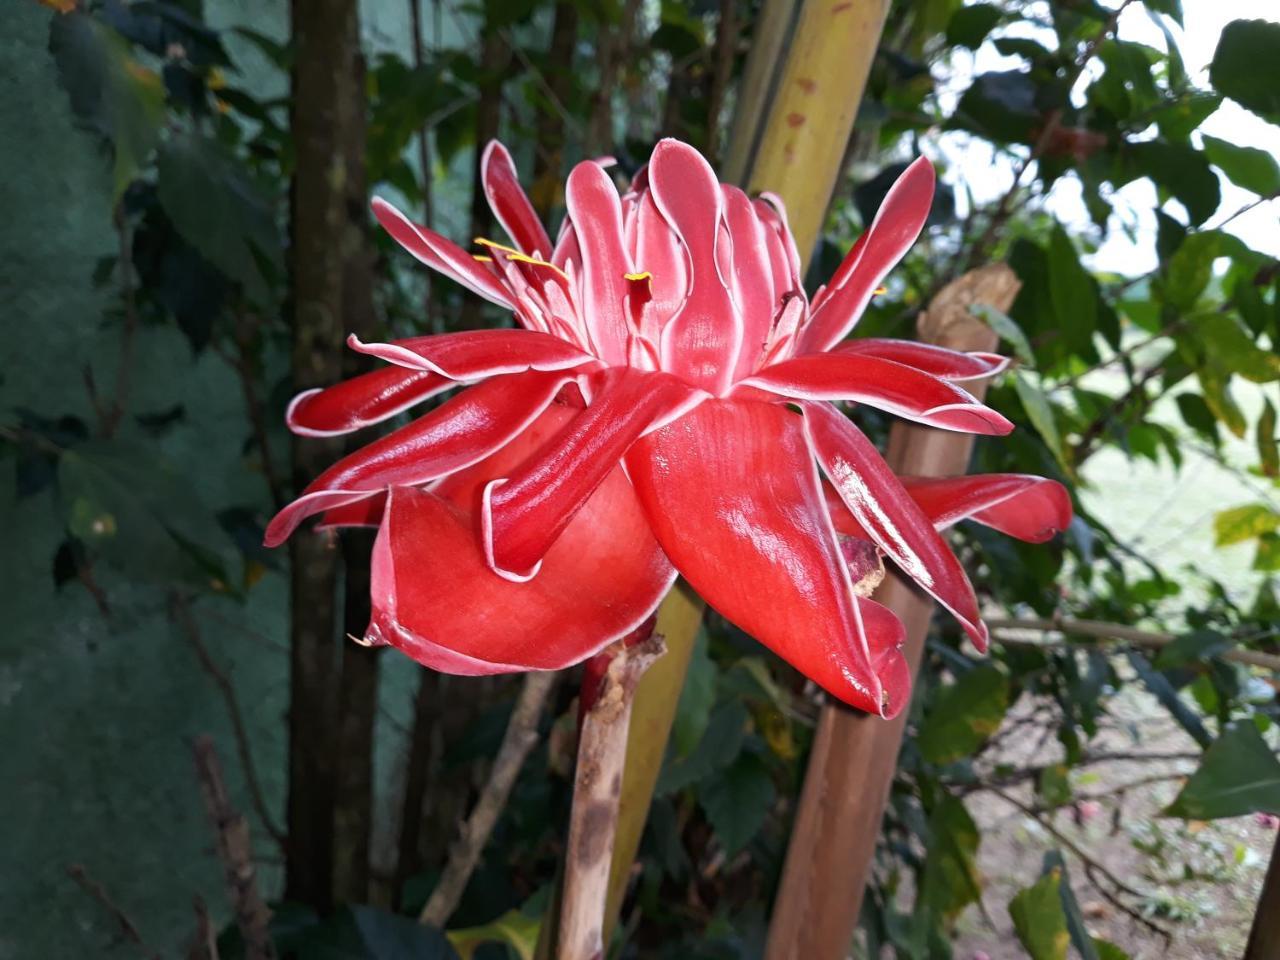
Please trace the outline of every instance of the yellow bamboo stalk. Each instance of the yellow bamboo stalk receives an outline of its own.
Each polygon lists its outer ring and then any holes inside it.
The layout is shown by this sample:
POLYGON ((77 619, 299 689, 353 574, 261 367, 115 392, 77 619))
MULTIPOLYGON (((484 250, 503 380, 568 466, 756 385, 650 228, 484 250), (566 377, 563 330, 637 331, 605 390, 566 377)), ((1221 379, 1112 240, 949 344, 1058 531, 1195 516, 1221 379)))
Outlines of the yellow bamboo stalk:
MULTIPOLYGON (((785 201, 792 230, 803 229, 796 237, 802 260, 807 263, 826 215, 890 0, 805 0, 783 72, 783 80, 767 116, 760 116, 763 91, 754 92, 739 104, 753 114, 749 122, 736 117, 730 155, 748 154, 763 123, 764 127, 750 180, 752 192, 773 191, 785 201), (803 116, 805 122, 795 123, 793 115, 803 116)), ((647 816, 703 610, 702 602, 681 583, 662 603, 655 632, 665 639, 668 653, 649 670, 638 687, 633 708, 605 917, 604 942, 608 944, 627 886, 647 816)), ((779 51, 790 21, 792 3, 771 3, 773 15, 763 18, 752 42, 779 51)), ((767 79, 776 72, 772 64, 760 63, 755 72, 767 79)))
POLYGON ((816 244, 839 173, 886 17, 890 0, 806 0, 789 51, 785 71, 769 112, 767 126, 748 181, 750 192, 772 191, 783 198, 800 254, 807 260, 816 244))

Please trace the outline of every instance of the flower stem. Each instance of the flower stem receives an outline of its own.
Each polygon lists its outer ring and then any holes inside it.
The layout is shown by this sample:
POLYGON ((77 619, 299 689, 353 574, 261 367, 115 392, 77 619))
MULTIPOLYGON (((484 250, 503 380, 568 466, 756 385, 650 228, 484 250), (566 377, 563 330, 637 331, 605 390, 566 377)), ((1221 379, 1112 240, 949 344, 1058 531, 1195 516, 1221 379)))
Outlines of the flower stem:
POLYGON ((568 844, 565 858, 563 892, 558 935, 560 960, 591 960, 603 956, 606 900, 616 835, 629 726, 636 687, 647 669, 665 652, 665 644, 650 624, 644 627, 639 643, 635 634, 613 645, 588 670, 582 698, 587 705, 582 716, 568 844))

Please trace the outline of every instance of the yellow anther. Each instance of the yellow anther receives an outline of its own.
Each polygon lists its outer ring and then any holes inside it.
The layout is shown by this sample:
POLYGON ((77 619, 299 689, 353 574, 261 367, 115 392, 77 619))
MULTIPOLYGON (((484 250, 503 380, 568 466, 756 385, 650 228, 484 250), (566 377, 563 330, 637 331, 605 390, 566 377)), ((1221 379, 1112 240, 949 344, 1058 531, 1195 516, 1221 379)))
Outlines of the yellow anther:
POLYGON ((500 250, 512 254, 518 254, 520 252, 509 246, 481 237, 476 237, 473 242, 477 245, 496 250, 500 250))
POLYGON ((882 285, 877 287, 873 291, 873 295, 876 296, 884 295, 889 289, 885 286, 882 285))
POLYGON ((644 272, 624 274, 624 279, 631 281, 635 281, 650 280, 652 277, 651 272, 645 271, 644 272))
POLYGON ((489 256, 485 255, 480 255, 472 255, 474 260, 480 262, 484 262, 489 263, 493 262, 493 258, 489 256))
POLYGON ((526 263, 535 266, 548 268, 558 274, 567 281, 568 277, 561 269, 549 262, 542 260, 517 252, 511 252, 506 255, 505 259, 510 262, 526 263))

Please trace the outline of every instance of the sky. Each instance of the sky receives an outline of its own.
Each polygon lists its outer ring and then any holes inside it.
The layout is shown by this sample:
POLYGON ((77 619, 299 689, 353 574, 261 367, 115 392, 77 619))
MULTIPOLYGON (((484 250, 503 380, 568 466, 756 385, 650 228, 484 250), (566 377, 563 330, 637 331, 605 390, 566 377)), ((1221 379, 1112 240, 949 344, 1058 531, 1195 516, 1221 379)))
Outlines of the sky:
MULTIPOLYGON (((1088 260, 1094 266, 1128 275, 1147 273, 1157 265, 1154 241, 1156 192, 1150 181, 1140 179, 1113 194, 1114 212, 1107 240, 1088 260)), ((1221 32, 1234 19, 1262 19, 1280 22, 1280 3, 1275 0, 1184 0, 1184 28, 1166 18, 1193 82, 1208 89, 1208 69, 1221 32)), ((1012 181, 1012 164, 981 141, 960 135, 945 135, 938 149, 976 204, 985 204, 1003 195, 1012 181)), ((1227 99, 1202 127, 1203 132, 1235 143, 1266 149, 1280 157, 1280 130, 1227 99)), ((1232 220, 1226 229, 1242 238, 1251 248, 1280 257, 1280 201, 1270 201, 1232 220)), ((947 97, 958 97, 977 73, 1020 68, 1021 58, 1004 57, 988 42, 971 58, 957 58, 955 74, 947 79, 947 97)), ((1084 231, 1090 225, 1077 180, 1067 176, 1056 183, 1046 200, 1050 209, 1060 218, 1084 231)), ((1142 5, 1133 5, 1123 12, 1118 25, 1119 37, 1164 49, 1165 36, 1142 5)), ((1205 226, 1213 228, 1257 197, 1223 180, 1221 207, 1205 226)), ((1168 208, 1181 214, 1181 207, 1173 200, 1168 208)), ((1019 32, 1033 37, 1037 30, 1029 27, 1019 32)))

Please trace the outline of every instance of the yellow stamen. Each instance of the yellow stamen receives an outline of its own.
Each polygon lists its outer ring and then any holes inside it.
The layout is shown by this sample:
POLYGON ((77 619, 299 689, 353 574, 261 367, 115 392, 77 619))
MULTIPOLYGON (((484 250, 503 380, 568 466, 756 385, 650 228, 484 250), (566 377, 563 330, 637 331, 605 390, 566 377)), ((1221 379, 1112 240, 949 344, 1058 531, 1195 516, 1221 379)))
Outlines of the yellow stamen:
POLYGON ((885 295, 883 294, 887 293, 888 288, 884 285, 876 287, 873 291, 873 295, 876 296, 885 295))
POLYGON ((472 255, 474 260, 480 262, 484 262, 489 263, 493 262, 493 258, 489 256, 483 255, 472 255))
POLYGON ((631 281, 635 281, 650 280, 652 275, 647 271, 644 272, 624 274, 624 279, 631 281))
POLYGON ((536 266, 549 268, 567 281, 568 277, 562 270, 551 263, 517 252, 513 252, 506 255, 506 261, 525 263, 536 266))
POLYGON ((512 254, 517 254, 520 252, 511 247, 482 237, 476 237, 473 242, 478 245, 512 254))

